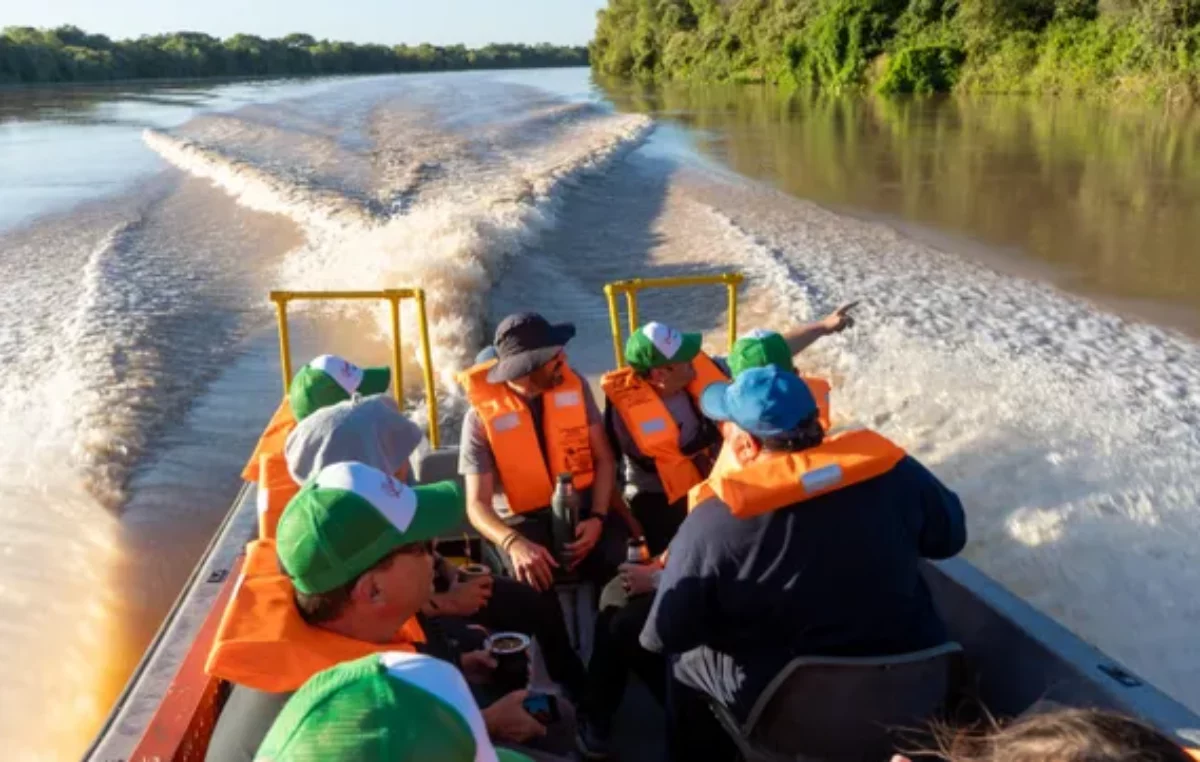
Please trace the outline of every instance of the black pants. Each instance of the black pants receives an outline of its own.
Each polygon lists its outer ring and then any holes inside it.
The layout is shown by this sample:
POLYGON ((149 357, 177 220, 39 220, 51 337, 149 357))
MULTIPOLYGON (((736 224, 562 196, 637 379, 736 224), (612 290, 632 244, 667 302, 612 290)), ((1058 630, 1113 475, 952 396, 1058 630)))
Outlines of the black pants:
POLYGON ((701 759, 707 762, 731 762, 738 758, 736 746, 715 717, 708 705, 709 695, 686 685, 673 677, 667 680, 667 719, 668 755, 671 762, 693 762, 701 759))
POLYGON ((648 616, 653 599, 652 593, 630 596, 625 590, 619 578, 614 578, 603 590, 593 638, 593 651, 588 667, 588 687, 582 707, 590 722, 603 732, 607 732, 613 717, 620 706, 630 670, 645 683, 654 697, 661 702, 665 701, 666 662, 662 655, 645 650, 639 643, 639 636, 648 616))
POLYGON ((670 658, 670 674, 667 705, 669 749, 674 760, 693 760, 699 752, 706 760, 731 759, 736 748, 707 705, 711 701, 720 702, 740 724, 747 719, 762 692, 793 656, 789 651, 765 647, 753 649, 737 657, 705 646, 701 646, 670 658))
MULTIPOLYGON (((580 700, 586 689, 586 673, 578 656, 571 647, 558 597, 554 589, 539 592, 524 583, 507 578, 504 583, 505 590, 501 598, 497 598, 498 585, 483 616, 478 622, 494 629, 510 629, 521 632, 532 632, 539 640, 550 676, 562 685, 575 700, 580 700), (528 617, 524 611, 537 611, 536 619, 528 617), (541 602, 534 606, 534 598, 541 602)), ((601 536, 589 555, 576 569, 576 578, 591 582, 598 588, 614 576, 618 565, 623 561, 628 532, 623 522, 610 514, 605 520, 601 536)), ((551 515, 549 509, 525 515, 525 521, 515 527, 522 536, 547 548, 552 548, 551 515)), ((510 558, 507 553, 488 543, 484 549, 486 560, 495 570, 503 570, 511 576, 514 572, 510 558)))
POLYGON ((586 674, 581 660, 571 646, 558 596, 541 594, 529 586, 511 578, 496 576, 494 580, 492 596, 487 603, 471 620, 493 631, 514 631, 532 634, 536 638, 551 678, 565 688, 572 697, 582 696, 586 679, 586 674))
MULTIPOLYGON (((640 647, 639 637, 648 617, 653 599, 651 594, 629 596, 618 577, 608 581, 602 592, 593 640, 593 650, 588 672, 588 689, 582 706, 589 718, 601 731, 605 730, 619 707, 625 690, 628 674, 632 670, 661 703, 665 699, 666 663, 664 657, 640 647)), ((643 528, 650 553, 656 557, 665 549, 686 515, 686 499, 669 505, 663 493, 638 493, 630 502, 631 509, 643 528)))

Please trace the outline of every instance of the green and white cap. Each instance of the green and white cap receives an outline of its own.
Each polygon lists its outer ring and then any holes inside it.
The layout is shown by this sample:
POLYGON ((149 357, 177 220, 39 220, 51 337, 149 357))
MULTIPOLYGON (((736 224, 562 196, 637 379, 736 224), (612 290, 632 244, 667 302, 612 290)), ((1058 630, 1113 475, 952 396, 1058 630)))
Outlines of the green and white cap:
POLYGON ((792 354, 785 338, 779 333, 763 329, 756 329, 744 335, 735 342, 728 356, 727 360, 732 376, 736 379, 743 371, 760 367, 774 366, 785 372, 793 372, 792 354))
POLYGON ((289 388, 289 401, 294 416, 298 422, 317 410, 349 399, 356 394, 364 396, 385 393, 390 385, 391 371, 387 366, 361 368, 336 355, 321 355, 311 361, 296 373, 289 388))
POLYGON ((451 664, 426 655, 387 651, 340 664, 315 674, 289 699, 258 750, 255 762, 530 762, 528 756, 493 747, 480 712, 462 675, 451 664))
POLYGON ((460 527, 465 515, 465 500, 461 489, 455 481, 446 481, 410 488, 390 475, 362 463, 344 462, 327 466, 311 479, 288 504, 280 518, 277 530, 277 552, 282 566, 297 590, 309 594, 326 592, 354 580, 397 548, 451 533, 460 527))
POLYGON ((625 359, 636 371, 645 372, 655 368, 671 364, 690 362, 701 352, 702 336, 698 333, 684 334, 669 326, 656 321, 648 323, 629 337, 625 349, 625 359))

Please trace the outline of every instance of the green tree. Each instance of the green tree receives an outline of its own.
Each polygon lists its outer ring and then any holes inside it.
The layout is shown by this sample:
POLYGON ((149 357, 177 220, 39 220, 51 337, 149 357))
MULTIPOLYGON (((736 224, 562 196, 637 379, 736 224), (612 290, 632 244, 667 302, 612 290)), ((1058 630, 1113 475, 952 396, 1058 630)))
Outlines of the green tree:
POLYGON ((68 25, 46 30, 29 27, 8 27, 0 32, 0 84, 42 83, 140 78, 181 78, 223 76, 268 76, 359 73, 504 67, 579 66, 588 63, 588 49, 581 47, 497 44, 473 51, 461 45, 443 48, 430 45, 388 47, 380 45, 317 40, 310 35, 295 32, 277 40, 242 34, 223 40, 197 32, 181 32, 116 41, 68 25))

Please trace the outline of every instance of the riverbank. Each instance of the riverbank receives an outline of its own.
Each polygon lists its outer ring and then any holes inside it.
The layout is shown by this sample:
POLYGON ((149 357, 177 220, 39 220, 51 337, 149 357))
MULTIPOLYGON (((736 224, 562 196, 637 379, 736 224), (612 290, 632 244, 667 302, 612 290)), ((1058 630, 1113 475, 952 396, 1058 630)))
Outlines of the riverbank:
POLYGON ((274 40, 240 33, 223 40, 204 33, 180 32, 120 40, 86 32, 72 25, 53 28, 7 27, 0 31, 0 86, 60 83, 108 83, 132 81, 189 79, 270 78, 356 74, 587 66, 587 49, 580 46, 494 44, 472 49, 462 46, 360 44, 316 39, 308 34, 292 34, 274 40))
POLYGON ((1021 93, 1082 95, 1108 100, 1138 99, 1176 104, 1200 102, 1200 4, 1183 0, 815 0, 767 3, 763 0, 668 0, 651 6, 634 0, 609 0, 608 8, 600 12, 590 60, 597 73, 648 80, 687 80, 767 83, 837 94, 868 89, 883 93, 1021 93))

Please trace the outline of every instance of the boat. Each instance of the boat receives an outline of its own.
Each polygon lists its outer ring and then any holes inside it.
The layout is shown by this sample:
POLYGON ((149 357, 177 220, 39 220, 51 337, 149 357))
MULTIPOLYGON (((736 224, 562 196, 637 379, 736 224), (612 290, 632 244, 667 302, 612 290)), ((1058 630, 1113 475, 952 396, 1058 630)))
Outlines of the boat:
MULTIPOLYGON (((1023 601, 964 559, 925 563, 923 572, 953 641, 961 647, 961 681, 994 717, 1015 717, 1042 701, 1067 706, 1110 709, 1141 718, 1174 739, 1200 761, 1200 717, 1155 686, 1023 601)), ((258 485, 246 482, 83 759, 87 762, 178 762, 202 760, 229 686, 205 674, 204 665, 225 606, 232 595, 245 559, 244 548, 258 533, 258 485)), ((285 402, 291 369, 287 308, 294 300, 387 300, 391 306, 394 392, 402 393, 399 305, 406 299, 416 302, 430 447, 414 456, 413 471, 418 483, 456 477, 457 449, 440 445, 423 290, 414 288, 351 292, 271 292, 277 311, 285 402)), ((646 289, 719 285, 728 290, 728 331, 731 344, 737 332, 737 302, 740 273, 622 281, 605 285, 617 364, 623 363, 620 297, 624 298, 631 332, 638 325, 637 294, 646 289)), ((439 542, 446 555, 468 555, 479 537, 466 526, 463 533, 439 542)), ((624 751, 618 736, 616 745, 622 759, 652 759, 655 744, 636 739, 639 750, 624 751)), ((568 623, 578 643, 583 639, 579 621, 568 623)))

